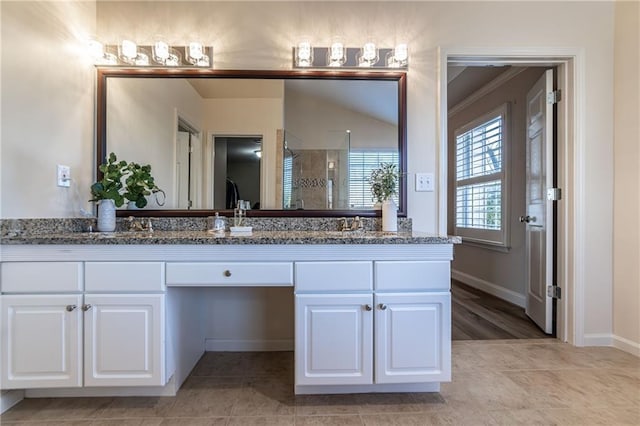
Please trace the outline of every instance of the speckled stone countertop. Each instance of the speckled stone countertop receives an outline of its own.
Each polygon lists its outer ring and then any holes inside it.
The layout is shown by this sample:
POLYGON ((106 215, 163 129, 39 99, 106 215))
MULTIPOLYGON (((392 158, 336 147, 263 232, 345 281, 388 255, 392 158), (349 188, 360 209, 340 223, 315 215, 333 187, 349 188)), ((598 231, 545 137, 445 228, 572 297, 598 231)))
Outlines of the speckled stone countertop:
POLYGON ((302 218, 255 219, 250 224, 254 229, 251 234, 231 234, 228 230, 223 234, 214 234, 206 231, 206 218, 153 218, 154 231, 128 231, 127 221, 119 217, 115 233, 86 232, 95 227, 95 220, 77 217, 77 219, 5 219, 0 221, 0 244, 5 245, 145 245, 180 244, 238 245, 299 244, 456 244, 461 242, 459 237, 438 236, 411 230, 411 220, 405 218, 399 219, 399 233, 384 233, 376 231, 380 226, 378 218, 363 218, 364 230, 343 232, 336 230, 338 222, 336 218, 302 218))
POLYGON ((386 233, 371 231, 351 231, 347 232, 333 231, 255 231, 250 234, 233 234, 227 231, 223 234, 213 234, 206 231, 155 231, 151 233, 140 230, 140 232, 117 232, 111 233, 91 232, 69 232, 56 234, 34 235, 21 235, 2 238, 2 244, 9 245, 47 244, 72 245, 146 245, 181 244, 237 245, 244 244, 355 244, 448 244, 461 242, 459 237, 436 236, 415 231, 411 232, 386 233))

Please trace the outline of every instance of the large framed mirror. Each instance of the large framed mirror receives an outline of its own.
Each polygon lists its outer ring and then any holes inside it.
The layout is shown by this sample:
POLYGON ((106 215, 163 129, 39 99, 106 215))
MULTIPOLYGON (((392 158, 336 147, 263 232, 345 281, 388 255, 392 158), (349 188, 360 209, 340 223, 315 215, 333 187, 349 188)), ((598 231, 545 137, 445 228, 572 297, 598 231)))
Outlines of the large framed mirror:
POLYGON ((166 193, 166 200, 149 199, 148 207, 140 210, 119 210, 118 215, 151 216, 208 216, 213 211, 231 210, 241 199, 251 216, 375 216, 380 214, 370 193, 368 180, 371 170, 381 163, 395 162, 402 173, 397 200, 399 216, 406 216, 406 74, 402 72, 324 71, 261 71, 141 69, 99 68, 97 72, 97 130, 96 173, 100 176, 99 166, 112 151, 122 160, 151 165, 157 185, 166 193))

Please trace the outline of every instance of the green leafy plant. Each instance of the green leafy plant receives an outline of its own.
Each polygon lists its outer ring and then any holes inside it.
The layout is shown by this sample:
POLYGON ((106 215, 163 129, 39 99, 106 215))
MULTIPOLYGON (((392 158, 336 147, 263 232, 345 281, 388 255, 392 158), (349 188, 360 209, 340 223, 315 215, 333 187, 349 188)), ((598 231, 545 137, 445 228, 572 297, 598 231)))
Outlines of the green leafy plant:
POLYGON ((398 192, 398 182, 400 177, 400 173, 398 167, 395 163, 381 163, 377 169, 373 170, 370 176, 369 181, 373 198, 378 202, 383 202, 389 199, 398 192))
POLYGON ((112 199, 117 207, 123 206, 125 200, 121 192, 123 188, 122 178, 125 176, 127 168, 127 161, 117 161, 115 153, 110 153, 106 163, 100 164, 99 168, 103 178, 91 185, 92 202, 107 199, 112 199))
POLYGON ((142 166, 137 163, 132 162, 127 165, 126 170, 129 174, 125 179, 125 187, 124 198, 134 203, 136 207, 141 208, 146 206, 148 202, 146 197, 159 192, 164 195, 164 191, 162 190, 155 184, 153 176, 151 174, 151 165, 146 165, 142 166))
POLYGON ((148 203, 146 197, 151 194, 160 193, 164 195, 164 191, 157 186, 151 173, 151 165, 146 165, 142 166, 134 162, 128 163, 122 160, 118 161, 115 153, 110 153, 106 163, 99 166, 99 169, 102 174, 102 178, 91 186, 92 201, 99 201, 105 199, 112 199, 117 207, 121 207, 126 200, 135 204, 136 207, 141 208, 145 207, 148 203))

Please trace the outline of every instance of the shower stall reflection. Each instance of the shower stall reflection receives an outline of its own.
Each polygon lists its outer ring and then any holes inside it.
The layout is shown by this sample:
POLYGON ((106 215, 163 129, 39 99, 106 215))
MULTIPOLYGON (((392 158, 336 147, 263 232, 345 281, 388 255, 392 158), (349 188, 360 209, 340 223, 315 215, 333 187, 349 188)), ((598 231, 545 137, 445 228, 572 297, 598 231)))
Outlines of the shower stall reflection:
POLYGON ((349 153, 351 132, 347 131, 327 131, 323 138, 321 147, 316 146, 312 148, 305 146, 302 140, 289 132, 285 130, 283 149, 283 208, 296 210, 307 209, 349 209, 349 153))

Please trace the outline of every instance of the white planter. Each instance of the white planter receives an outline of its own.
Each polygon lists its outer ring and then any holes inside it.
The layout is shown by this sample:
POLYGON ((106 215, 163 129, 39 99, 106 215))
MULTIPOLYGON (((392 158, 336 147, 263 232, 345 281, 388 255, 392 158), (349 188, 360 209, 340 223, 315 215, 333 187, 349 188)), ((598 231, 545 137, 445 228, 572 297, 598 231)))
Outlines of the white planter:
POLYGON ((397 232, 397 207, 393 200, 387 200, 382 202, 382 232, 397 232))
POLYGON ((115 205, 113 200, 109 199, 105 199, 100 201, 98 208, 97 230, 101 232, 111 232, 115 231, 116 226, 116 222, 115 205))

